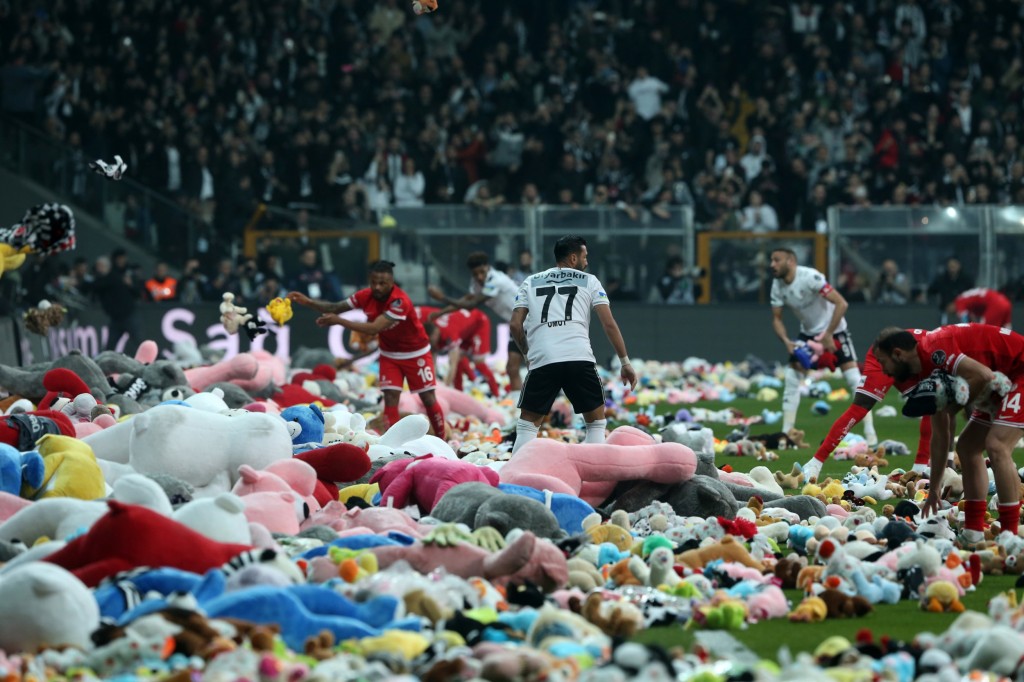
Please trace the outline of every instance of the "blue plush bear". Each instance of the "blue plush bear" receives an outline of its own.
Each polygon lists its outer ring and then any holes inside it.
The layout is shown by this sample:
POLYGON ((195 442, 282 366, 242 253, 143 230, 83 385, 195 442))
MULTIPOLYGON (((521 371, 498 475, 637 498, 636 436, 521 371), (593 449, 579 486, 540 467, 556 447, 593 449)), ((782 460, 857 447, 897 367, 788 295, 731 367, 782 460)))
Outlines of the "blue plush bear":
POLYGON ((287 408, 279 415, 286 421, 292 440, 294 452, 302 452, 323 447, 323 442, 325 431, 325 418, 320 408, 314 404, 308 405, 298 405, 287 408))
POLYGON ((18 496, 22 488, 23 484, 32 488, 39 488, 43 483, 45 475, 45 467, 42 456, 36 451, 21 452, 12 446, 5 443, 0 443, 0 492, 6 492, 18 496))

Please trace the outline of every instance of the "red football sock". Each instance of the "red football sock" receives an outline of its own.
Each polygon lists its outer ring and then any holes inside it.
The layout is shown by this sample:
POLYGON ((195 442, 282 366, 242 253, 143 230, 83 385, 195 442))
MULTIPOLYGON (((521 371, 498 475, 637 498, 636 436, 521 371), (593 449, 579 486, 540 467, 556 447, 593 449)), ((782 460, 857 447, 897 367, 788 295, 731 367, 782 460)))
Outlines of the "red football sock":
POLYGON ((928 465, 930 462, 930 443, 932 431, 931 416, 925 416, 921 418, 919 429, 919 441, 914 465, 921 464, 928 465))
POLYGON ((446 440, 447 427, 443 411, 440 405, 435 402, 433 405, 424 407, 431 425, 434 431, 434 435, 443 440, 446 440))
POLYGON ((483 376, 487 383, 492 397, 498 397, 499 393, 498 383, 493 373, 484 361, 480 361, 475 364, 475 368, 478 373, 483 376))
POLYGON ((998 514, 1001 532, 1008 531, 1016 535, 1018 530, 1020 511, 1020 502, 1004 504, 998 504, 998 514))
POLYGON ((386 428, 389 428, 399 421, 400 418, 399 413, 399 409, 397 405, 391 406, 385 405, 384 410, 384 419, 386 423, 386 428))
POLYGON ((456 390, 463 391, 463 381, 464 377, 473 378, 474 374, 469 358, 464 355, 461 356, 457 365, 453 386, 456 390))
POLYGON ((830 454, 834 451, 849 432, 851 428, 861 421, 867 414, 869 410, 852 403, 843 414, 835 421, 823 442, 815 454, 814 458, 824 463, 830 454))
POLYGON ((984 519, 986 508, 986 504, 985 500, 965 500, 964 506, 965 516, 965 520, 964 527, 971 530, 984 531, 984 519))

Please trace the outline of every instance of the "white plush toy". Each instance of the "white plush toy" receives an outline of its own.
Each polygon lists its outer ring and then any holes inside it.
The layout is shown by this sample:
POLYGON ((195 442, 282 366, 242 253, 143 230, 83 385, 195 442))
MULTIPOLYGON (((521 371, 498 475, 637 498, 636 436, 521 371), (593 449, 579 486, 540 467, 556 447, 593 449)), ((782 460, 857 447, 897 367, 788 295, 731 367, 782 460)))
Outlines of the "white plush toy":
POLYGON ((0 649, 12 652, 35 651, 42 647, 70 646, 85 649, 92 649, 90 634, 100 625, 99 607, 90 590, 76 577, 64 568, 44 562, 31 562, 17 567, 0 577, 0 649))
POLYGON ((172 519, 218 542, 252 545, 252 535, 248 520, 245 514, 245 502, 235 494, 227 492, 212 498, 194 499, 173 512, 172 519))
POLYGON ((148 474, 164 473, 180 479, 194 486, 196 497, 212 496, 229 491, 238 478, 238 467, 245 463, 259 470, 275 461, 292 457, 292 442, 285 422, 277 416, 255 412, 232 417, 176 405, 161 405, 135 416, 128 422, 131 426, 128 463, 136 472, 148 474))

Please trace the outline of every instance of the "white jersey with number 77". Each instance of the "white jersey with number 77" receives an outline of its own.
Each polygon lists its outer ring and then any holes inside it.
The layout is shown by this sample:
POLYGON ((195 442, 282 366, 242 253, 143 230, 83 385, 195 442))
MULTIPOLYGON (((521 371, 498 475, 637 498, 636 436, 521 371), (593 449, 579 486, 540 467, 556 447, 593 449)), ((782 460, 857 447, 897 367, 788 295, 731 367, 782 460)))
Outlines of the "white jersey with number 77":
POLYGON ((520 285, 514 304, 515 309, 528 308, 528 313, 524 324, 528 346, 527 360, 531 369, 557 362, 576 361, 595 361, 589 334, 591 308, 610 303, 602 284, 596 276, 579 270, 556 267, 530 276, 520 285))

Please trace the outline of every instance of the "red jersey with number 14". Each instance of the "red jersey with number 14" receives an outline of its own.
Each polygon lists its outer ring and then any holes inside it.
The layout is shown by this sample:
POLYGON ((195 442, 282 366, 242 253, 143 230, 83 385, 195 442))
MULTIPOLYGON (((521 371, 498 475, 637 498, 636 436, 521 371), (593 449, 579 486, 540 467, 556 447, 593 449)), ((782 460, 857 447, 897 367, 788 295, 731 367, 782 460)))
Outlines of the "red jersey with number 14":
POLYGON ((372 322, 382 314, 399 322, 393 327, 379 333, 379 345, 382 356, 397 359, 405 359, 422 355, 430 350, 429 340, 407 294, 395 285, 386 301, 381 301, 374 298, 369 288, 359 290, 348 299, 348 303, 355 309, 360 309, 366 314, 368 321, 372 322))
POLYGON ((922 366, 922 372, 918 379, 923 379, 937 368, 953 374, 962 359, 967 356, 994 371, 1001 372, 1013 380, 1024 378, 1024 337, 1009 330, 989 325, 965 323, 943 327, 926 334, 919 342, 917 350, 922 366))

